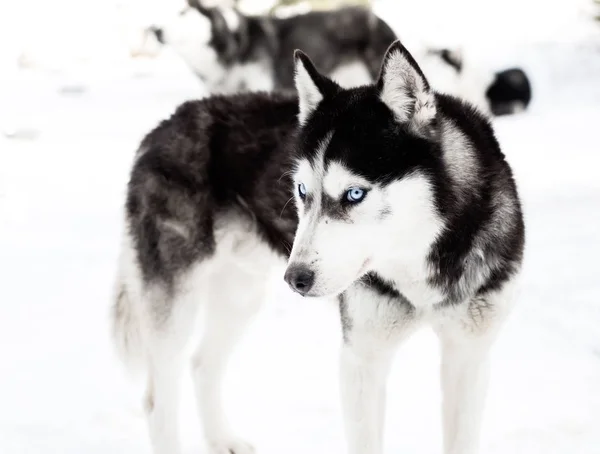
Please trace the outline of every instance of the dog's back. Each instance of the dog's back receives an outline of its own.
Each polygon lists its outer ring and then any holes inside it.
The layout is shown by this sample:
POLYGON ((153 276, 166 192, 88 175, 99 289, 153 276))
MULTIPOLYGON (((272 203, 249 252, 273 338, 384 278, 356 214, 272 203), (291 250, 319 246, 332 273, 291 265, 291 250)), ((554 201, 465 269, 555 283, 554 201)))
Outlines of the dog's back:
POLYGON ((286 254, 292 242, 296 219, 293 204, 288 204, 289 177, 284 172, 290 158, 286 143, 295 125, 297 106, 293 97, 271 94, 246 94, 229 97, 216 97, 184 103, 169 119, 164 121, 145 137, 137 153, 131 174, 125 210, 125 232, 114 305, 115 335, 121 351, 128 360, 134 360, 145 353, 140 345, 153 329, 167 319, 170 308, 160 305, 144 305, 143 301, 149 290, 165 295, 176 296, 178 279, 195 264, 215 255, 218 229, 225 221, 234 224, 246 216, 256 229, 258 236, 280 254, 286 254))
MULTIPOLYGON (((357 86, 356 80, 349 80, 340 72, 345 67, 354 66, 352 70, 360 72, 362 77, 361 83, 369 83, 377 77, 380 67, 381 59, 389 45, 396 39, 396 35, 387 23, 369 9, 360 7, 347 7, 331 11, 316 11, 284 19, 276 19, 272 22, 277 32, 278 51, 275 70, 276 88, 293 88, 293 60, 289 57, 297 49, 301 49, 311 55, 321 70, 335 78, 344 85, 357 86)), ((352 77, 357 78, 356 73, 352 77)))

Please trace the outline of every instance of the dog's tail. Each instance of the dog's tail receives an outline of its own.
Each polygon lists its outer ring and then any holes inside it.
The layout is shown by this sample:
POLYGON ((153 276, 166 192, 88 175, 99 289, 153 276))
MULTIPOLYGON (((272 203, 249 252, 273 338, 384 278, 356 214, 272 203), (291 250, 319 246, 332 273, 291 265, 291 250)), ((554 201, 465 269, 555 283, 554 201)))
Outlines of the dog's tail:
POLYGON ((146 356, 143 327, 143 322, 141 319, 138 306, 122 280, 118 278, 116 286, 116 292, 111 317, 113 339, 119 356, 131 374, 137 375, 145 369, 145 358, 146 356))

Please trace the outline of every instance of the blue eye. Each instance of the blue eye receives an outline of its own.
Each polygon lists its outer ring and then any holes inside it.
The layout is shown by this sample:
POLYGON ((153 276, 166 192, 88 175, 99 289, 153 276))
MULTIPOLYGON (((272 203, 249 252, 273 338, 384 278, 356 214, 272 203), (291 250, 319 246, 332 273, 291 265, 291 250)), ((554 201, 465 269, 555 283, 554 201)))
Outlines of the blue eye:
POLYGON ((301 183, 299 184, 298 185, 298 193, 301 199, 304 199, 306 196, 306 188, 304 184, 305 183, 301 183))
POLYGON ((346 193, 346 197, 347 201, 353 203, 357 203, 363 200, 366 194, 366 191, 360 188, 356 187, 352 188, 350 188, 346 193))

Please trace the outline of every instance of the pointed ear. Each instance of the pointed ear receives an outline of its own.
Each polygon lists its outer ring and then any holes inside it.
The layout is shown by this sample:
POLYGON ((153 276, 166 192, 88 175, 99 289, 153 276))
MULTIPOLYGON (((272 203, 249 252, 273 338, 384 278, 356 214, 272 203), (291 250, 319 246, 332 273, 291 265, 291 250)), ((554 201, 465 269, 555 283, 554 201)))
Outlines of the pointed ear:
POLYGON ((312 62, 309 57, 300 50, 294 51, 295 75, 295 85, 298 93, 299 107, 298 119, 301 125, 305 123, 307 119, 325 97, 335 94, 340 88, 336 83, 319 73, 312 62))
POLYGON ((384 58, 377 86, 381 100, 393 113, 398 123, 407 124, 412 131, 425 137, 429 137, 434 133, 437 112, 435 95, 422 71, 412 56, 400 42, 396 41, 388 49, 384 58))

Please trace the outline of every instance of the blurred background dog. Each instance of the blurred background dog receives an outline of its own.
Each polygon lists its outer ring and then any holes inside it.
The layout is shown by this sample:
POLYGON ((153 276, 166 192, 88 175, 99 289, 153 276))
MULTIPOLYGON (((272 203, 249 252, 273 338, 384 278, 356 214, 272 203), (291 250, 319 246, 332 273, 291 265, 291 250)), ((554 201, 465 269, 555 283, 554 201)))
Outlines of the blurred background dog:
MULTIPOLYGON (((397 34, 367 6, 351 6, 307 12, 279 17, 272 15, 246 15, 234 6, 226 5, 206 7, 202 0, 190 0, 189 5, 169 18, 151 26, 147 29, 159 43, 171 46, 208 88, 211 93, 232 93, 249 90, 293 89, 293 66, 290 56, 296 48, 312 54, 316 65, 337 82, 348 87, 369 83, 377 77, 381 59, 386 49, 397 38, 397 34)), ((466 60, 459 49, 436 48, 417 45, 417 58, 434 85, 440 90, 467 99, 484 111, 498 115, 524 111, 531 99, 531 85, 523 69, 515 68, 494 72, 487 72, 466 60)))

